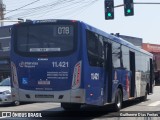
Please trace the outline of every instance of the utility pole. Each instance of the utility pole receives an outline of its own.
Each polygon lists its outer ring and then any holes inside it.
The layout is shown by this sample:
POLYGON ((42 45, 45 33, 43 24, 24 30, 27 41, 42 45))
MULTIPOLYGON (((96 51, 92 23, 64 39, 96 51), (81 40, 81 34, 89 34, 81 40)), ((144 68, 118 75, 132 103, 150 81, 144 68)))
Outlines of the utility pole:
MULTIPOLYGON (((4 5, 2 0, 0 0, 0 20, 3 20, 4 18, 5 5, 4 5)), ((0 22, 0 26, 3 26, 3 22, 0 22)))

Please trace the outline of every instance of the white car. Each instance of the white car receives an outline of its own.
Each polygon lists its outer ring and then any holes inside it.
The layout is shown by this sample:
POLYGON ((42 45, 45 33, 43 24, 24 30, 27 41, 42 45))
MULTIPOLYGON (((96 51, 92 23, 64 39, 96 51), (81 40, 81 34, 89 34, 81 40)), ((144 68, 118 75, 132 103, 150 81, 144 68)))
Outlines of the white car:
POLYGON ((10 78, 5 78, 7 79, 3 79, 0 83, 0 104, 6 104, 13 103, 14 105, 18 105, 21 103, 18 101, 12 101, 11 87, 11 83, 10 78))

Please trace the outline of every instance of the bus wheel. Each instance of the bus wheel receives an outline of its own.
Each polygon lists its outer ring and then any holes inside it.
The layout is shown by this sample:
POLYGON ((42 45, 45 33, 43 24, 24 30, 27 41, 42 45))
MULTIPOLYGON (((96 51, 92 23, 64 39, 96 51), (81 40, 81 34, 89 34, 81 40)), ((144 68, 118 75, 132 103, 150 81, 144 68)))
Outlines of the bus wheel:
POLYGON ((69 111, 76 111, 80 110, 81 104, 73 103, 61 103, 61 106, 64 110, 69 111))
POLYGON ((16 106, 20 105, 20 102, 19 101, 15 101, 12 103, 16 106))
POLYGON ((122 106, 122 99, 123 101, 122 96, 122 91, 119 89, 118 88, 115 96, 114 110, 115 112, 116 110, 116 112, 120 110, 122 106))

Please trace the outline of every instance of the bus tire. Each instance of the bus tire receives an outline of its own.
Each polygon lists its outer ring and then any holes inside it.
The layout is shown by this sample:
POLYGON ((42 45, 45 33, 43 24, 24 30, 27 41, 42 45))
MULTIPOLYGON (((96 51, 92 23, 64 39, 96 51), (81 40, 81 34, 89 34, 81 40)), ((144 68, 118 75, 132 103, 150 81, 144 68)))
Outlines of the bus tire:
POLYGON ((118 88, 116 92, 115 98, 114 109, 115 112, 120 111, 121 107, 122 109, 122 104, 123 98, 122 97, 122 93, 121 89, 118 88))
POLYGON ((61 103, 61 106, 64 110, 69 111, 76 111, 80 110, 81 104, 73 103, 61 103))
POLYGON ((14 100, 13 105, 16 106, 20 105, 20 102, 19 101, 15 101, 14 100))

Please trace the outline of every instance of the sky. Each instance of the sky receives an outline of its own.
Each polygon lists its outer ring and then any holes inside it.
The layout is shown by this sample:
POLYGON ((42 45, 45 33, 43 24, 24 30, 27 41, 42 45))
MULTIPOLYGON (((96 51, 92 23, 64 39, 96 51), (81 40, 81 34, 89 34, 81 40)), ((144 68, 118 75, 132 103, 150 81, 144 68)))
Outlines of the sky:
MULTIPOLYGON (((129 17, 124 16, 124 7, 118 7, 114 9, 114 19, 112 20, 105 20, 104 11, 104 0, 26 0, 3 0, 3 2, 6 6, 5 17, 7 19, 14 20, 18 18, 37 20, 44 19, 70 19, 79 20, 83 21, 87 23, 108 33, 119 33, 122 35, 132 36, 135 37, 142 38, 144 43, 156 44, 160 44, 160 10, 160 4, 158 5, 148 5, 134 4, 134 16, 127 16, 129 17)), ((156 2, 160 2, 159 0, 134 0, 134 2, 156 2)), ((114 5, 116 6, 122 4, 123 4, 123 0, 114 0, 114 5)), ((14 23, 11 23, 5 22, 5 25, 9 25, 14 23)))

